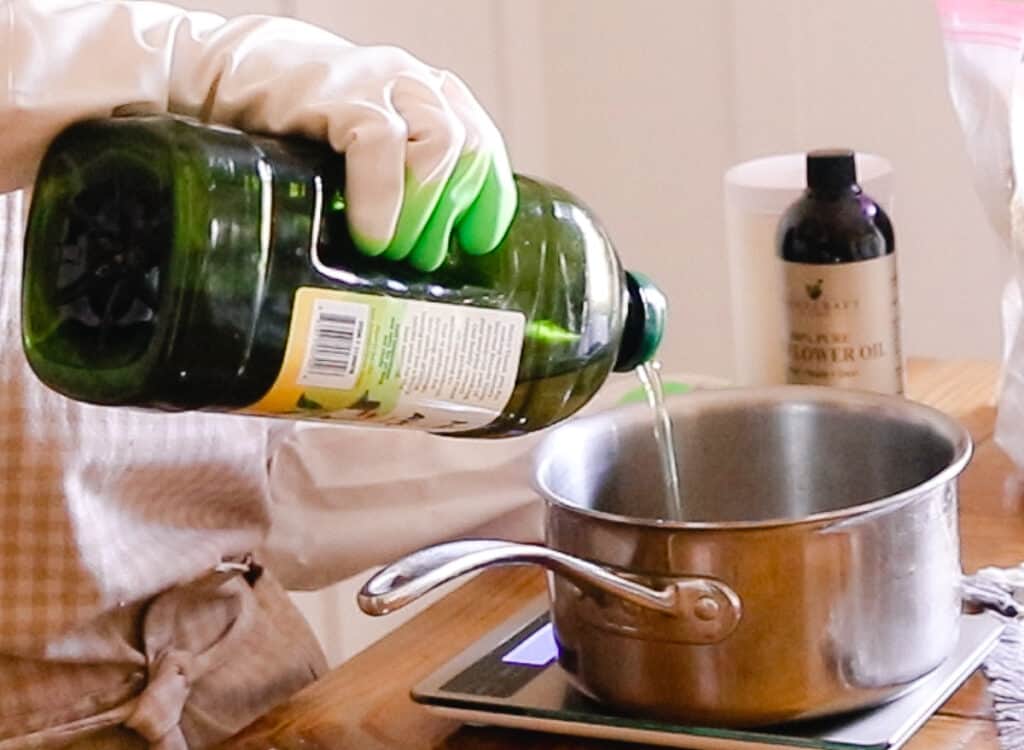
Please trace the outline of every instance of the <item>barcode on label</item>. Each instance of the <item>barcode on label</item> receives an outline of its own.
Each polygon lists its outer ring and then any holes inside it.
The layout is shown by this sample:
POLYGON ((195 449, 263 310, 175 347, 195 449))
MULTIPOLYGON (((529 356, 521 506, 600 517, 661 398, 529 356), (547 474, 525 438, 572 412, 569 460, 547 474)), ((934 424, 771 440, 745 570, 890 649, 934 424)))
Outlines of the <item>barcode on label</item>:
POLYGON ((298 381, 300 385, 347 390, 354 387, 359 377, 370 307, 366 305, 320 299, 314 305, 305 361, 298 381))

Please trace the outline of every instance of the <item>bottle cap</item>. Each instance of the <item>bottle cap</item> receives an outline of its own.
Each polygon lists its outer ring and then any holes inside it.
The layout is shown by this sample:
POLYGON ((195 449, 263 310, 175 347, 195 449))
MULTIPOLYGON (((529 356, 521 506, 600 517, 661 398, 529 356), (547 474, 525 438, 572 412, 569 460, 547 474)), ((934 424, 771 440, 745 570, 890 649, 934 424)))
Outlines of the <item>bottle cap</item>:
POLYGON ((856 165, 853 151, 848 149, 828 149, 811 151, 807 154, 806 165, 806 173, 807 185, 811 191, 818 192, 834 193, 843 191, 855 185, 857 180, 856 165))
POLYGON ((618 356, 614 368, 616 372, 630 371, 653 358, 657 351, 663 338, 667 307, 667 301, 663 293, 646 276, 633 272, 626 272, 625 276, 629 301, 629 305, 618 356))

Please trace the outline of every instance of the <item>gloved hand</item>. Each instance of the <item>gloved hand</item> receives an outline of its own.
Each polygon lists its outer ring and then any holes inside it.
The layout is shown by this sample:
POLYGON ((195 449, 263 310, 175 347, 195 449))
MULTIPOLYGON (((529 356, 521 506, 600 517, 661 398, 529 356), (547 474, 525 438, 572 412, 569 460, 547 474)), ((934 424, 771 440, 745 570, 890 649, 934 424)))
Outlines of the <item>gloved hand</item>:
POLYGON ((348 214, 356 242, 365 252, 395 260, 407 259, 420 270, 432 270, 443 262, 453 230, 457 229, 460 246, 470 253, 487 253, 495 248, 507 229, 515 209, 516 192, 503 142, 493 123, 462 81, 447 72, 433 71, 396 48, 353 48, 352 63, 378 70, 383 67, 391 70, 364 77, 352 98, 338 106, 338 117, 347 123, 329 128, 327 135, 335 148, 346 153, 348 214))
POLYGON ((454 233, 467 253, 485 253, 496 247, 512 219, 517 196, 503 140, 490 118, 461 81, 450 73, 433 69, 394 47, 360 47, 314 26, 283 18, 249 16, 229 20, 153 2, 58 0, 0 0, 0 166, 0 192, 27 185, 47 144, 63 127, 78 119, 123 113, 172 112, 260 132, 303 135, 327 141, 347 158, 346 208, 353 237, 363 252, 409 262, 420 270, 432 270, 442 263, 454 233))

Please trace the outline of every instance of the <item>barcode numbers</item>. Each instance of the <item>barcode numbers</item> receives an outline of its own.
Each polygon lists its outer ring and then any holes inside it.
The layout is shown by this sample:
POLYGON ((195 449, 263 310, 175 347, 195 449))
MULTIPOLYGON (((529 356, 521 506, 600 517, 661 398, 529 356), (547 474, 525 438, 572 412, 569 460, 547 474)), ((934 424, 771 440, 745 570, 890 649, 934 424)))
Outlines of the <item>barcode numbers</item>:
POLYGON ((366 305, 338 302, 320 299, 315 305, 305 361, 299 380, 300 385, 339 389, 350 389, 356 384, 360 370, 369 311, 366 305))

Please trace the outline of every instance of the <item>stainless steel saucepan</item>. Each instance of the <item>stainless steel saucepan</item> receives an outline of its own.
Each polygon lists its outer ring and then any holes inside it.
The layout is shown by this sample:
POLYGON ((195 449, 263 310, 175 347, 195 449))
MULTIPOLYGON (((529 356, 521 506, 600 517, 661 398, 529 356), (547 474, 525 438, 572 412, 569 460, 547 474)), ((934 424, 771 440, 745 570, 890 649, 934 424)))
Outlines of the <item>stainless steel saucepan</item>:
POLYGON ((537 450, 536 483, 547 504, 546 547, 489 540, 461 541, 421 550, 391 565, 368 582, 358 597, 361 608, 372 615, 393 611, 453 577, 496 564, 538 564, 548 568, 550 606, 561 666, 580 690, 607 704, 655 717, 723 726, 751 726, 822 716, 870 706, 895 697, 943 662, 956 644, 961 611, 957 479, 971 458, 972 442, 964 427, 940 412, 901 398, 827 388, 786 386, 702 391, 669 400, 683 493, 684 517, 671 522, 649 409, 640 404, 573 421, 554 429, 537 450))

